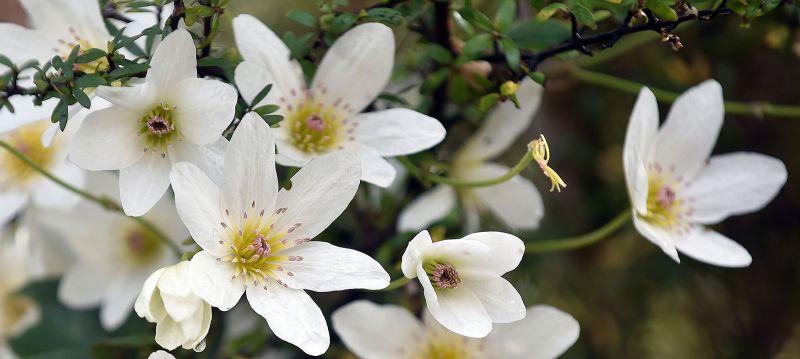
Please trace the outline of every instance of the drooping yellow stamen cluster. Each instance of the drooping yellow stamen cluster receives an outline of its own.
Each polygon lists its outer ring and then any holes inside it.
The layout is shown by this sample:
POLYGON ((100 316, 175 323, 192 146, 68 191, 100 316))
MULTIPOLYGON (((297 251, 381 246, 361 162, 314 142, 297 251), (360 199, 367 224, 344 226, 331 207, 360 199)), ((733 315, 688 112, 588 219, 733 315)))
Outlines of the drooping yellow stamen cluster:
POLYGON ((278 272, 283 272, 290 277, 295 275, 290 271, 285 271, 281 263, 303 261, 303 256, 290 256, 280 255, 281 251, 303 243, 311 239, 298 239, 290 241, 284 237, 298 229, 302 224, 298 222, 287 228, 279 229, 275 228, 277 222, 288 208, 280 208, 272 213, 266 213, 264 208, 258 209, 256 201, 252 201, 251 206, 242 210, 241 218, 234 218, 229 209, 225 209, 225 221, 220 224, 226 232, 227 240, 218 241, 222 245, 226 245, 229 254, 216 260, 228 262, 235 266, 234 273, 234 278, 243 277, 248 285, 262 286, 272 278, 280 285, 287 285, 274 274, 278 272))
POLYGON ((138 132, 140 136, 145 136, 145 150, 158 151, 162 152, 162 157, 166 155, 167 150, 176 140, 180 140, 179 132, 176 126, 174 112, 174 108, 165 104, 160 104, 139 119, 140 126, 138 132))
POLYGON ((146 228, 136 225, 132 225, 124 231, 121 238, 122 244, 120 247, 121 251, 121 257, 133 265, 143 265, 157 260, 165 247, 161 242, 156 234, 146 228))
MULTIPOLYGON (((24 125, 7 133, 0 135, 0 139, 6 142, 37 164, 42 167, 47 168, 52 166, 54 161, 54 154, 59 146, 58 139, 54 140, 50 147, 44 147, 42 143, 42 135, 50 125, 47 121, 39 121, 24 125)), ((14 188, 23 188, 39 176, 30 166, 7 151, 0 151, 0 191, 5 191, 14 188)))
POLYGON ((541 134, 539 139, 530 142, 528 146, 533 158, 537 163, 543 172, 543 174, 551 180, 551 184, 550 193, 554 190, 561 191, 561 187, 568 187, 561 178, 548 164, 550 156, 549 146, 544 136, 541 134))
POLYGON ((332 106, 326 106, 320 101, 315 101, 310 96, 298 107, 293 109, 288 116, 287 121, 292 143, 299 149, 304 152, 312 154, 318 154, 325 153, 337 146, 345 135, 346 130, 346 126, 343 112, 332 106))
POLYGON ((676 189, 676 184, 670 182, 663 176, 658 173, 651 171, 648 177, 647 213, 642 216, 644 219, 653 224, 666 229, 677 229, 681 223, 681 217, 685 212, 683 200, 677 196, 676 189))

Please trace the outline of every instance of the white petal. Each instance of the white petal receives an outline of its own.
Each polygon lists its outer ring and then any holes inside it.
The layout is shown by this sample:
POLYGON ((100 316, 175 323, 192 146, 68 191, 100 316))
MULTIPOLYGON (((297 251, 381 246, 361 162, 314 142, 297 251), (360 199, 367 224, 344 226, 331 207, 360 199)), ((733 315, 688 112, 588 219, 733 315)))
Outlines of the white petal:
MULTIPOLYGON (((481 202, 487 208, 499 219, 514 230, 532 230, 537 229, 544 214, 544 205, 540 194, 532 182, 521 176, 517 175, 504 182, 494 186, 474 188, 470 190, 481 202)), ((469 178, 480 179, 490 179, 499 177, 511 171, 508 167, 492 163, 485 163, 470 171, 469 178)))
POLYGON ((561 355, 577 341, 580 333, 580 325, 571 315, 551 306, 539 305, 528 309, 525 319, 512 323, 496 325, 485 341, 487 350, 499 358, 518 359, 536 358, 541 359, 554 359, 561 355))
POLYGON ((690 183, 685 190, 680 193, 681 198, 686 197, 691 210, 688 216, 689 220, 705 224, 717 223, 729 216, 747 213, 759 210, 775 197, 787 180, 787 173, 785 165, 779 160, 765 155, 741 152, 711 157, 707 167, 700 172, 697 178, 690 183))
POLYGON ((335 311, 332 316, 332 326, 350 351, 362 358, 402 359, 412 352, 418 336, 424 333, 425 329, 417 318, 404 308, 394 305, 378 305, 365 300, 357 300, 335 311))
POLYGON ((188 163, 179 163, 174 165, 170 177, 175 195, 175 201, 178 214, 182 221, 186 226, 195 242, 214 256, 222 256, 226 254, 226 249, 217 242, 226 235, 227 230, 222 227, 223 218, 220 206, 220 195, 218 187, 195 165, 188 163))
POLYGON ((230 310, 238 302, 245 290, 245 284, 242 277, 234 278, 235 270, 229 263, 218 261, 204 250, 194 255, 190 263, 189 272, 189 282, 194 293, 210 304, 212 306, 224 311, 230 310))
POLYGON ((311 87, 315 94, 323 96, 322 101, 332 106, 338 101, 343 101, 342 108, 352 113, 360 112, 379 95, 386 85, 393 70, 395 46, 394 36, 390 28, 382 24, 373 22, 359 25, 343 34, 326 53, 318 68, 311 87))
POLYGON ((369 289, 373 290, 382 289, 389 285, 390 277, 377 261, 363 253, 354 250, 337 247, 325 242, 311 241, 276 254, 282 256, 303 256, 303 261, 291 261, 282 263, 282 267, 287 271, 292 272, 293 276, 288 277, 287 283, 290 287, 321 292, 345 290, 350 289, 369 289))
POLYGON ((217 141, 225 129, 233 121, 237 97, 237 93, 232 86, 216 80, 192 78, 181 81, 175 85, 168 97, 168 103, 176 107, 175 114, 177 127, 181 134, 187 140, 197 145, 206 145, 217 141))
POLYGON ((311 298, 302 290, 285 288, 271 280, 266 290, 260 287, 250 287, 247 291, 247 298, 253 309, 267 320, 270 328, 276 336, 300 348, 307 354, 315 356, 323 354, 329 347, 330 339, 325 319, 321 310, 311 298))
POLYGON ((0 192, 0 227, 4 226, 6 222, 10 220, 28 201, 28 195, 24 193, 14 192, 0 192))
POLYGON ((455 244, 461 242, 469 242, 480 244, 488 249, 486 250, 472 246, 466 247, 464 243, 459 244, 465 248, 469 248, 468 253, 459 252, 455 246, 450 256, 457 258, 463 263, 458 263, 457 269, 463 278, 490 279, 504 274, 516 268, 519 264, 524 254, 525 248, 524 243, 517 236, 501 232, 478 232, 466 236, 459 240, 443 241, 437 243, 453 242, 455 244))
POLYGON ((286 208, 285 212, 276 222, 275 230, 284 230, 299 223, 302 224, 284 238, 289 240, 315 237, 331 224, 344 210, 353 198, 358 187, 360 174, 358 162, 351 153, 344 152, 337 152, 314 159, 291 178, 292 185, 291 190, 280 190, 275 208, 286 208))
POLYGON ((686 91, 674 103, 660 131, 657 142, 651 153, 651 159, 670 172, 673 179, 691 180, 704 166, 715 144, 724 119, 724 109, 721 85, 713 80, 708 80, 686 91))
POLYGON ((135 165, 125 168, 120 171, 120 196, 123 208, 126 214, 130 216, 140 216, 148 212, 163 196, 170 184, 169 175, 172 165, 169 159, 161 156, 161 154, 149 152, 142 157, 135 165))
POLYGON ((168 151, 169 158, 173 163, 184 162, 189 162, 200 168, 214 182, 219 184, 223 183, 224 177, 224 158, 226 150, 228 144, 228 140, 220 136, 217 141, 205 146, 197 146, 186 141, 175 143, 168 151))
POLYGON ((177 84, 183 80, 197 77, 197 70, 196 49, 190 33, 183 29, 178 29, 167 36, 159 45, 150 61, 150 68, 147 73, 146 82, 154 84, 159 91, 163 94, 167 93, 177 84))
POLYGON ((106 293, 100 309, 100 318, 103 328, 109 331, 117 328, 123 324, 130 314, 133 308, 134 303, 143 284, 147 277, 147 273, 135 272, 121 273, 115 277, 106 289, 106 293))
POLYGON ((458 334, 469 337, 478 338, 482 338, 489 334, 492 328, 492 321, 489 315, 484 308, 479 298, 467 286, 461 285, 455 288, 436 291, 438 296, 438 306, 431 306, 429 302, 428 308, 435 319, 446 328, 458 334))
POLYGON ((358 155, 361 161, 361 180, 378 186, 383 188, 390 187, 396 176, 396 169, 391 164, 378 154, 376 150, 358 142, 350 142, 342 145, 345 149, 349 150, 358 155))
POLYGON ((276 147, 277 149, 276 162, 282 166, 301 167, 305 166, 309 161, 316 157, 303 151, 296 147, 290 140, 277 138, 277 137, 284 129, 284 127, 279 127, 273 130, 276 137, 276 147))
POLYGON ((409 109, 398 108, 381 111, 359 114, 348 120, 353 122, 354 130, 353 135, 357 141, 375 149, 380 156, 390 157, 416 153, 435 146, 444 139, 446 131, 439 121, 433 118, 409 109))
POLYGON ((118 107, 112 107, 107 109, 100 110, 89 114, 77 132, 71 145, 69 158, 77 165, 82 168, 95 171, 104 170, 117 170, 131 166, 142 158, 144 146, 143 139, 137 135, 139 128, 137 114, 118 107))
POLYGON ((148 83, 138 83, 128 87, 100 86, 96 88, 96 95, 116 106, 118 106, 133 112, 138 126, 138 119, 154 108, 159 103, 158 93, 154 84, 148 83))
POLYGON ((516 95, 520 101, 521 108, 517 109, 511 101, 507 101, 501 104, 489 114, 483 125, 476 134, 472 136, 459 152, 457 156, 462 159, 467 159, 471 161, 480 161, 493 158, 506 151, 529 126, 540 105, 543 91, 542 86, 526 77, 521 83, 516 95))
MULTIPOLYGON (((30 123, 43 120, 48 120, 59 100, 55 99, 50 99, 43 102, 41 106, 36 106, 33 102, 35 96, 19 95, 9 97, 8 101, 14 106, 15 112, 11 113, 6 106, 0 110, 0 133, 12 130, 30 123)), ((0 23, 0 29, 4 24, 0 23)), ((7 54, 2 52, 0 48, 0 53, 7 54)), ((57 127, 59 125, 53 124, 57 127)))
POLYGON ((234 34, 237 47, 244 61, 237 66, 235 74, 235 81, 245 100, 249 103, 267 84, 273 84, 271 91, 259 104, 278 104, 284 113, 286 105, 295 104, 304 99, 305 80, 301 69, 298 63, 290 59, 290 51, 275 33, 253 16, 244 14, 234 18, 233 22, 234 34))
POLYGON ((734 241, 714 231, 709 230, 701 226, 694 226, 688 234, 675 238, 675 245, 680 252, 699 261, 718 266, 727 267, 748 267, 752 261, 752 258, 746 249, 734 241))
POLYGON ((409 243, 402 257, 401 266, 403 272, 406 277, 413 279, 418 275, 417 270, 421 265, 422 256, 432 244, 432 238, 427 230, 423 230, 414 237, 409 243))
POLYGON ((142 317, 151 322, 156 322, 161 320, 166 316, 166 312, 164 311, 163 304, 156 291, 157 289, 157 284, 162 274, 166 268, 161 268, 150 275, 145 281, 139 294, 134 303, 134 309, 138 316, 142 317))
POLYGON ((659 227, 652 225, 643 219, 642 219, 634 213, 633 216, 633 222, 638 232, 647 239, 658 246, 669 256, 678 263, 680 262, 674 242, 674 236, 669 232, 659 227))
POLYGON ((633 207, 640 213, 647 213, 646 205, 648 190, 648 177, 646 167, 649 154, 657 139, 659 118, 658 105, 654 94, 647 88, 643 86, 630 117, 626 134, 623 152, 623 160, 627 187, 633 207))
POLYGON ((156 324, 155 342, 162 347, 169 350, 173 350, 182 345, 186 341, 186 337, 183 332, 181 325, 175 321, 168 317, 164 320, 156 324))
POLYGON ((526 308, 520 295, 510 282, 503 278, 493 278, 495 279, 476 281, 466 281, 462 284, 469 287, 480 300, 487 313, 493 322, 498 323, 507 323, 519 320, 524 318, 526 314, 526 308))
MULTIPOLYGON (((415 269, 415 276, 419 281, 423 289, 424 298, 425 298, 428 309, 434 307, 438 308, 439 304, 438 295, 431 282, 421 263, 419 263, 415 269)), ((407 277, 411 278, 413 277, 409 277, 407 274, 407 277)))
POLYGON ((397 227, 399 231, 418 231, 426 227, 450 213, 456 207, 456 194, 452 187, 445 185, 437 185, 436 187, 420 195, 416 198, 403 209, 399 215, 397 227))
POLYGON ((70 28, 85 40, 96 41, 103 41, 107 39, 93 39, 97 36, 110 37, 105 27, 98 3, 90 0, 24 0, 19 3, 26 9, 31 26, 36 29, 41 29, 53 35, 66 35, 70 28))
POLYGON ((147 359, 175 359, 175 357, 171 354, 167 352, 160 350, 150 354, 147 359))
POLYGON ((274 161, 275 155, 274 139, 268 125, 257 115, 252 112, 244 116, 233 136, 225 154, 225 181, 222 187, 222 202, 226 209, 230 211, 232 218, 243 218, 245 210, 252 216, 257 216, 262 209, 270 213, 275 205, 278 183, 274 161))
POLYGON ((53 41, 47 38, 46 34, 40 31, 31 30, 15 24, 7 23, 0 23, 0 31, 3 35, 0 39, 0 51, 12 61, 17 64, 32 60, 46 61, 48 57, 54 55, 50 52, 52 47, 53 41))
POLYGON ((102 270, 82 264, 76 264, 65 272, 58 288, 58 299, 67 306, 74 309, 85 309, 99 304, 104 297, 108 289, 109 284, 116 274, 114 271, 102 270))

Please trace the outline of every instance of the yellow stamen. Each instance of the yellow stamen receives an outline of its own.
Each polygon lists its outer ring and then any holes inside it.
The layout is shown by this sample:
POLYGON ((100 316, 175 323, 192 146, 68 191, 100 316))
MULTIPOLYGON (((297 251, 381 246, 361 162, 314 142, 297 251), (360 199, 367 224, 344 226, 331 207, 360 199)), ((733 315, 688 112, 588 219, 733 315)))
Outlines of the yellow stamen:
POLYGON ((561 178, 548 164, 550 156, 549 146, 544 136, 540 134, 540 138, 529 143, 528 146, 532 154, 533 159, 538 163, 544 175, 548 177, 551 181, 550 193, 554 190, 561 191, 561 187, 567 187, 566 183, 561 178))

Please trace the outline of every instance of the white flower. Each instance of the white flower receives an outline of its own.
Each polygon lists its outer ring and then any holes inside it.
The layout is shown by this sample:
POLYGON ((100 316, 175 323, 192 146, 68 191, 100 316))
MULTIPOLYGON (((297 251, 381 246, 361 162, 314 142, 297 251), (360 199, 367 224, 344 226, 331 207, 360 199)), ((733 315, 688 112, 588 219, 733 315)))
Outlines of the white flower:
POLYGON ((319 355, 325 352, 329 344, 327 325, 320 309, 304 290, 328 292, 354 288, 379 289, 388 286, 389 276, 377 262, 363 253, 337 247, 325 242, 310 241, 332 223, 342 212, 355 195, 360 180, 360 166, 356 157, 346 151, 315 158, 291 178, 291 190, 279 190, 274 162, 275 150, 271 129, 257 114, 245 115, 234 135, 225 155, 224 183, 220 188, 197 167, 188 163, 178 163, 171 175, 179 215, 196 241, 204 249, 191 259, 189 277, 194 292, 213 306, 225 310, 231 309, 245 292, 253 309, 266 319, 275 335, 297 346, 310 355, 319 355))
POLYGON ((233 118, 237 94, 230 85, 214 80, 197 78, 195 46, 190 34, 185 30, 179 29, 167 36, 157 49, 150 63, 145 82, 129 87, 98 87, 97 95, 113 103, 112 107, 90 113, 79 129, 70 152, 70 159, 79 166, 89 170, 120 170, 120 195, 125 214, 139 216, 147 212, 163 195, 169 186, 169 173, 173 164, 182 161, 189 161, 202 166, 210 171, 218 165, 214 163, 225 141, 220 135, 233 118))
MULTIPOLYGON (((0 149, 0 226, 14 216, 27 204, 31 202, 43 208, 56 209, 68 209, 77 204, 79 197, 39 173, 5 149, 0 149)), ((28 111, 18 113, 20 121, 16 121, 17 127, 4 130, 0 128, 0 140, 8 143, 14 148, 57 177, 77 187, 83 187, 85 180, 85 173, 67 160, 69 136, 60 136, 47 148, 42 143, 42 136, 50 126, 49 115, 41 112, 52 110, 52 107, 42 107, 37 109, 29 108, 28 111)), ((2 117, 3 121, 10 120, 2 117)))
POLYGON ((525 307, 519 294, 511 284, 501 276, 517 267, 524 253, 524 243, 518 238, 509 234, 498 232, 483 232, 471 234, 458 240, 445 240, 433 243, 428 231, 421 231, 409 244, 402 258, 402 270, 405 276, 412 279, 418 278, 423 288, 427 306, 434 318, 449 330, 465 336, 478 338, 485 337, 492 329, 492 323, 507 323, 519 320, 525 317, 525 307))
POLYGON ((568 349, 578 338, 580 329, 578 323, 572 316, 551 306, 541 305, 528 308, 526 318, 513 323, 496 325, 492 332, 483 339, 464 337, 451 332, 440 325, 426 311, 423 323, 406 309, 395 305, 378 305, 365 300, 359 300, 351 303, 337 310, 332 316, 333 327, 350 350, 360 358, 380 359, 433 358, 462 358, 545 359, 556 358, 568 349))
POLYGON ((179 346, 201 352, 205 346, 204 340, 210 327, 212 311, 210 305, 201 299, 192 292, 188 280, 189 261, 183 261, 175 265, 159 269, 150 276, 145 282, 134 306, 137 314, 156 324, 156 342, 166 349, 173 350, 179 346))
POLYGON ((626 136, 623 156, 626 180, 634 214, 634 223, 638 231, 675 260, 679 261, 677 251, 709 264, 728 267, 748 266, 752 260, 746 249, 730 239, 704 226, 720 222, 728 216, 753 212, 765 206, 778 192, 787 179, 786 169, 781 161, 761 154, 742 152, 709 157, 723 122, 724 112, 722 89, 716 81, 709 80, 689 90, 677 98, 660 130, 658 108, 655 97, 649 89, 643 88, 632 112, 626 136))
POLYGON ((395 41, 391 29, 379 23, 370 23, 359 25, 342 35, 328 51, 317 69, 311 87, 307 89, 302 71, 298 63, 290 59, 290 50, 271 30, 252 16, 241 15, 234 18, 233 25, 237 46, 244 60, 236 69, 235 80, 244 98, 250 102, 268 84, 273 84, 272 90, 260 104, 278 104, 284 119, 275 131, 278 152, 277 163, 288 166, 304 166, 312 159, 320 155, 341 150, 349 150, 359 154, 362 165, 362 180, 384 187, 389 186, 395 177, 395 169, 383 158, 416 153, 438 144, 445 137, 445 129, 437 120, 412 110, 399 108, 362 114, 358 114, 378 96, 388 81, 394 62, 395 41))
POLYGON ((173 355, 168 352, 161 350, 149 354, 148 359, 176 359, 173 355))
MULTIPOLYGON (((473 232, 479 229, 479 214, 487 211, 514 230, 532 230, 538 228, 540 221, 544 214, 544 209, 541 196, 532 181, 518 175, 505 182, 494 186, 474 188, 453 188, 447 185, 438 185, 418 197, 401 212, 398 221, 398 229, 402 231, 418 231, 444 217, 456 207, 459 199, 466 218, 467 232, 473 232)), ((483 180, 495 178, 507 173, 510 169, 503 165, 487 161, 505 152, 528 127, 541 102, 542 87, 527 77, 521 84, 517 94, 521 101, 521 109, 517 109, 511 101, 503 103, 489 114, 485 123, 475 135, 471 137, 455 156, 450 173, 450 177, 471 180, 483 180)))
MULTIPOLYGON (((129 218, 115 212, 105 211, 96 204, 83 201, 71 212, 51 215, 43 225, 62 235, 78 260, 68 269, 62 278, 58 290, 59 300, 69 307, 75 309, 86 309, 100 304, 100 317, 102 326, 109 330, 119 327, 129 315, 142 285, 151 273, 160 268, 178 261, 174 253, 151 231, 129 218)), ((168 237, 176 243, 188 237, 188 233, 180 222, 171 199, 165 198, 157 204, 146 218, 168 237)), ((95 173, 89 179, 89 187, 94 191, 114 199, 117 191, 114 175, 106 173, 95 173)))

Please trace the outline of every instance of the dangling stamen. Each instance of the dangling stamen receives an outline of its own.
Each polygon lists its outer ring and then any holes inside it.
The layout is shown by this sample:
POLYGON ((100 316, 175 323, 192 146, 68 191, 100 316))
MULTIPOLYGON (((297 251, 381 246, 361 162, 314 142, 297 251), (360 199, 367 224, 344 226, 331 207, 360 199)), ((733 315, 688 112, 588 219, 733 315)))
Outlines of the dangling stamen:
POLYGON ((528 146, 533 158, 540 167, 546 177, 547 176, 551 181, 551 184, 550 193, 555 189, 559 192, 561 191, 561 187, 568 187, 560 177, 548 164, 550 156, 549 146, 544 136, 540 134, 540 138, 529 143, 528 146))

